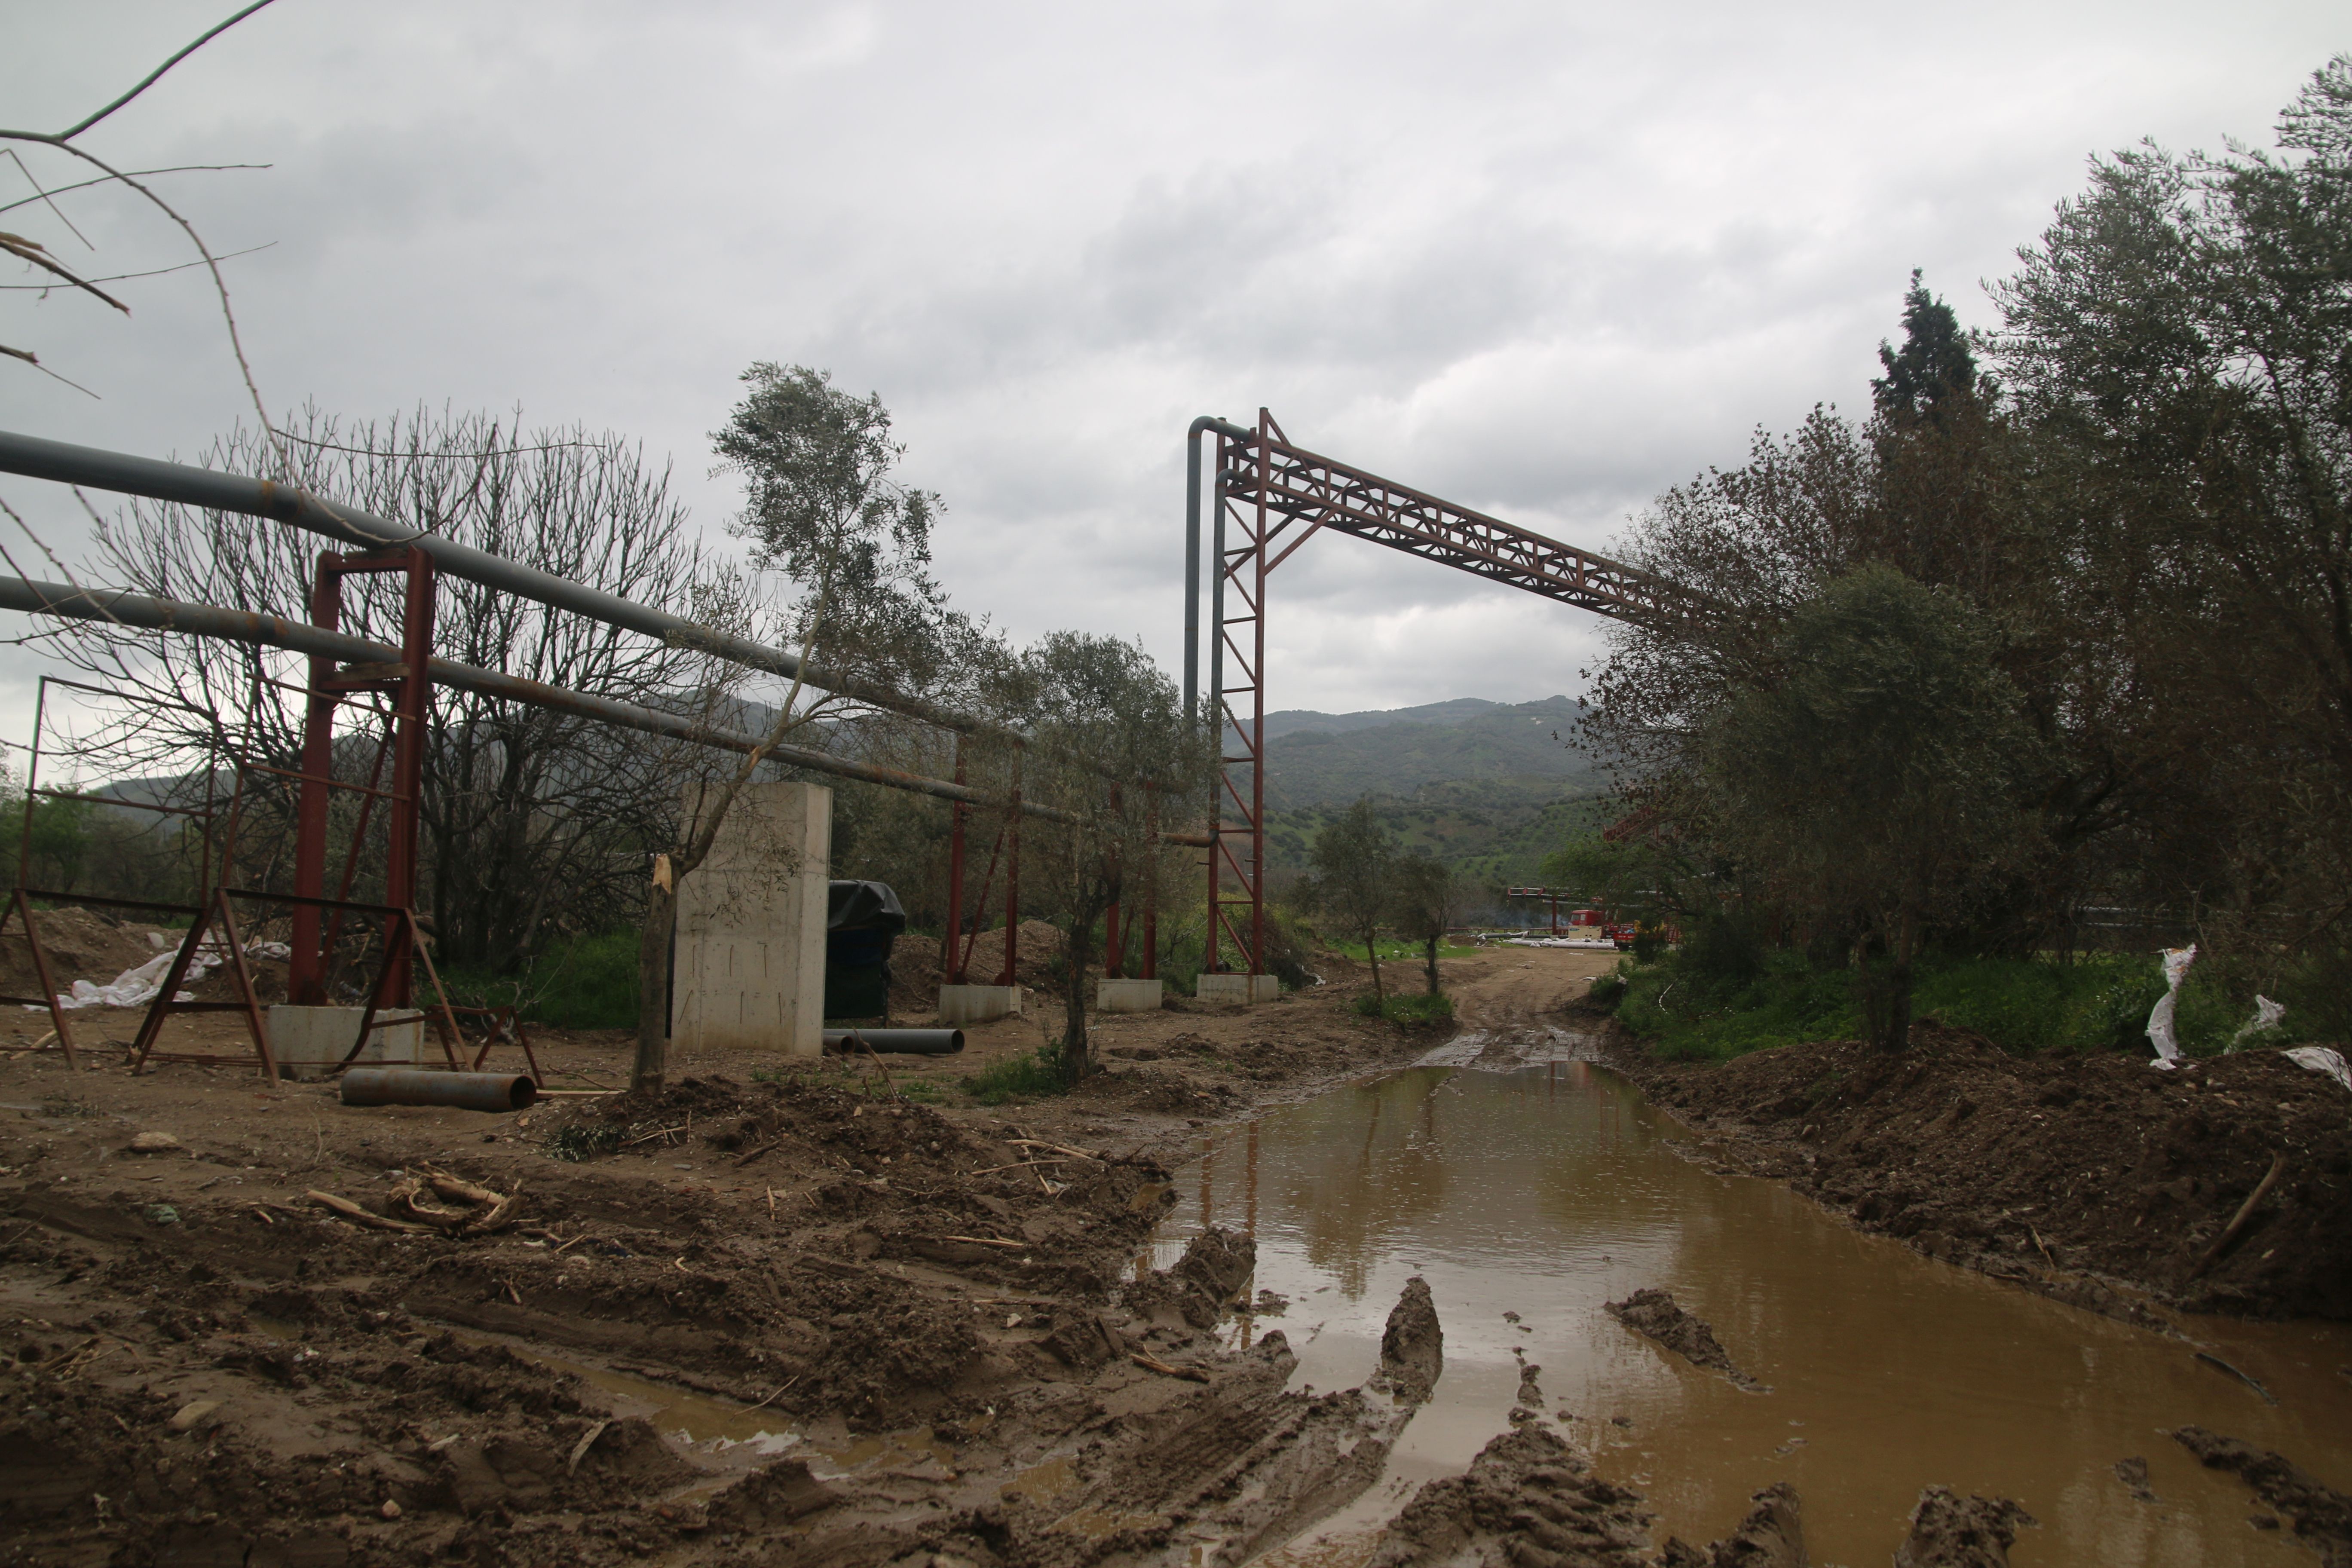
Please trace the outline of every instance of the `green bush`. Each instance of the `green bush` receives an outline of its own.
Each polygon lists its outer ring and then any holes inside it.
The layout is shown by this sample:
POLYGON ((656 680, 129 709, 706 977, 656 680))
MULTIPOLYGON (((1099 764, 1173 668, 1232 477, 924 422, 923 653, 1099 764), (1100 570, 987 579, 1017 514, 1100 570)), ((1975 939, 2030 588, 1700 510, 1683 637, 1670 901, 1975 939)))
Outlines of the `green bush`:
POLYGON ((639 935, 633 930, 559 940, 549 945, 519 977, 452 966, 441 972, 451 1002, 469 1005, 516 1005, 525 1021, 570 1029, 631 1028, 637 1023, 639 935))
POLYGON ((1034 1050, 998 1059, 962 1079, 962 1088, 980 1104, 995 1106, 1021 1100, 1066 1094, 1069 1086, 1061 1062, 1058 1045, 1045 1050, 1034 1050))
MULTIPOLYGON (((1668 1059, 1726 1059, 1753 1050, 1804 1041, 1859 1037, 1864 1031, 1850 969, 1813 966, 1800 953, 1774 950, 1761 953, 1749 978, 1738 978, 1747 964, 1700 941, 1654 963, 1626 963, 1593 984, 1590 995, 1668 1059)), ((2147 1054, 2147 1017, 2163 991, 2160 959, 2154 953, 2084 955, 2073 962, 2016 957, 1927 957, 1916 967, 1913 1003, 1914 1017, 1973 1031, 2014 1052, 2117 1050, 2147 1054)), ((2177 1004, 2176 1025, 2184 1050, 2194 1056, 2221 1052, 2252 1013, 2221 967, 2201 965, 2192 969, 2177 1004)))

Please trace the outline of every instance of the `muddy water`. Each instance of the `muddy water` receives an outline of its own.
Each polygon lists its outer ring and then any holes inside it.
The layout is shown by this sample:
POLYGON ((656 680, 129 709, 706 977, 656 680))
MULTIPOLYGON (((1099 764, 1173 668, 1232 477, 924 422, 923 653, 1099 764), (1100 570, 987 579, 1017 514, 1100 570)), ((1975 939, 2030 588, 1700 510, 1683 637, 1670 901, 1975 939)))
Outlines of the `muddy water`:
POLYGON ((2342 1327, 2191 1322, 2199 1342, 2268 1385, 2277 1405, 2194 1359, 2191 1347, 2019 1291, 1851 1230, 1772 1183, 1713 1175, 1671 1151, 1682 1131, 1608 1071, 1573 1059, 1574 1040, 1525 1036, 1507 1044, 1475 1037, 1446 1058, 1208 1134, 1157 1248, 1162 1264, 1205 1222, 1253 1230, 1259 1243, 1256 1287, 1289 1299, 1285 1311, 1242 1320, 1237 1341, 1279 1328, 1301 1358, 1297 1383, 1349 1387, 1372 1372, 1383 1317, 1412 1274, 1428 1279, 1445 1330, 1445 1374, 1372 1495, 1280 1560, 1339 1565, 1361 1558, 1380 1521, 1423 1479, 1457 1470, 1507 1423, 1525 1362, 1539 1364, 1545 1411, 1595 1452, 1601 1473, 1643 1490, 1666 1532, 1702 1542, 1727 1533, 1752 1489, 1782 1479, 1800 1489, 1814 1561, 1855 1565, 1887 1562, 1924 1484, 2018 1499, 2042 1524, 2020 1539, 2015 1563, 2308 1564, 2309 1552, 2248 1522, 2258 1510, 2237 1481, 2205 1471, 2165 1433, 2193 1422, 2277 1449, 2335 1486, 2352 1489, 2352 1333, 2342 1327), (1662 1286, 1712 1324, 1735 1362, 1771 1392, 1748 1394, 1627 1332, 1601 1309, 1643 1286, 1662 1286), (2112 1469, 2127 1456, 2145 1457, 2157 1502, 2136 1500, 2112 1469))

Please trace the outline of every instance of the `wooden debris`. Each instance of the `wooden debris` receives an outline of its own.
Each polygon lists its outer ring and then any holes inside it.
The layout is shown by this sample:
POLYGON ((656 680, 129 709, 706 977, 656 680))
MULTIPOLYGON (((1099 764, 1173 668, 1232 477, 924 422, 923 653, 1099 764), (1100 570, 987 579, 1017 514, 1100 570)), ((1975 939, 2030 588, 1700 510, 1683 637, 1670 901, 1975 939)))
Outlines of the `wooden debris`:
POLYGON ((1144 1353, 1130 1352, 1129 1358, 1133 1363, 1159 1374, 1204 1384, 1211 1381, 1209 1374, 1200 1368, 1170 1363, 1144 1353))
POLYGON ((349 1221, 365 1227, 411 1234, 437 1234, 434 1226, 379 1215, 349 1200, 335 1194, 313 1189, 304 1194, 313 1202, 349 1221))
POLYGON ((943 1241, 971 1244, 1007 1249, 1021 1250, 1028 1249, 1032 1244, 1024 1241, 950 1235, 940 1237, 943 1241))
POLYGON ((567 1461, 567 1474, 576 1474, 579 1464, 611 1424, 608 1419, 596 1421, 572 1449, 567 1461))
POLYGON ((2286 1154, 2283 1150, 2274 1158, 2268 1171, 2241 1206, 2228 1225, 2189 1272, 2188 1279, 2194 1279, 2202 1274, 2242 1231, 2263 1198, 2267 1196, 2283 1174, 2286 1165, 2286 1154))

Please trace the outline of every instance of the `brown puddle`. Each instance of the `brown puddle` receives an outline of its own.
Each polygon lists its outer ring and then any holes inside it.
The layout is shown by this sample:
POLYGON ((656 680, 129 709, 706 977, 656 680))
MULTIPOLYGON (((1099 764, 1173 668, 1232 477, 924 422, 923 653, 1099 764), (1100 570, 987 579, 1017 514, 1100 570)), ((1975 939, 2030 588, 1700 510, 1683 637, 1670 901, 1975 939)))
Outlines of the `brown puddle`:
POLYGON ((1885 1562, 1923 1486, 2015 1498, 2039 1521, 2011 1552, 2019 1568, 2078 1563, 2308 1565, 2312 1557, 2287 1534, 2252 1529, 2253 1500, 2237 1480, 2204 1469, 2166 1434, 2194 1422, 2278 1451, 2335 1487, 2352 1486, 2352 1328, 2188 1320, 2194 1344, 2167 1339, 1924 1258, 1892 1240, 1858 1234, 1773 1183, 1713 1175, 1666 1147, 1681 1131, 1614 1074, 1579 1061, 1500 1072, 1424 1066, 1210 1134, 1157 1245, 1162 1264, 1204 1222, 1245 1228, 1258 1237, 1256 1289, 1288 1298, 1282 1315, 1237 1323, 1236 1342, 1279 1327, 1301 1360, 1294 1383, 1344 1389, 1372 1372, 1383 1317, 1410 1275, 1428 1279, 1445 1332, 1445 1370, 1431 1405, 1409 1426, 1382 1481, 1359 1505, 1266 1562, 1343 1565, 1368 1556, 1380 1521, 1424 1479, 1457 1471, 1507 1423, 1524 1360, 1539 1364, 1544 1412, 1595 1454, 1601 1474, 1638 1487, 1659 1515, 1656 1531, 1703 1542, 1727 1534, 1756 1489, 1786 1479, 1801 1495, 1811 1556, 1825 1564, 1885 1562), (1712 1325, 1736 1363, 1771 1392, 1748 1394, 1628 1332, 1601 1309, 1645 1286, 1661 1286, 1712 1325), (2279 1396, 2276 1407, 2194 1357, 2200 1347, 2242 1369, 2279 1396), (2127 1457, 2145 1458, 2156 1502, 2137 1501, 2112 1468, 2127 1457))

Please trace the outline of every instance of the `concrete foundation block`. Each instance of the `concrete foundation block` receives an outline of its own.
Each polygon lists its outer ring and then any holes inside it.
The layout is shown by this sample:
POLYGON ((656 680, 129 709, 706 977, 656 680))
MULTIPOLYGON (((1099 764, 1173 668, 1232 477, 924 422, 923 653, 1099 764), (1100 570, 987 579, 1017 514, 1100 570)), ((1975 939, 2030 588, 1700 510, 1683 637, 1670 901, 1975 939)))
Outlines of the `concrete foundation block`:
MULTIPOLYGON (((683 1049, 741 1049, 811 1058, 822 1056, 832 791, 793 782, 745 784, 738 793, 704 863, 678 884, 670 1036, 683 1049)), ((697 820, 704 785, 688 784, 684 803, 688 821, 697 820)))
POLYGON ((1160 979, 1106 978, 1097 980, 1096 1011, 1105 1013, 1156 1012, 1160 1008, 1163 994, 1163 983, 1160 979))
MULTIPOLYGON (((357 1035, 365 1009, 355 1006, 302 1006, 281 1004, 268 1007, 267 1025, 273 1057, 281 1074, 299 1081, 322 1079, 340 1065, 357 1035)), ((417 1066, 424 1060, 425 1015, 413 1009, 379 1010, 366 1045, 351 1064, 356 1066, 417 1066)))
POLYGON ((941 1027, 959 1027, 1007 1016, 1017 1016, 1023 1014, 1023 997, 1021 986, 957 984, 940 986, 938 1021, 941 1027))
POLYGON ((1274 1000, 1281 994, 1278 977, 1268 974, 1210 973, 1200 974, 1196 984, 1196 996, 1199 1000, 1226 1005, 1250 1005, 1274 1000))

